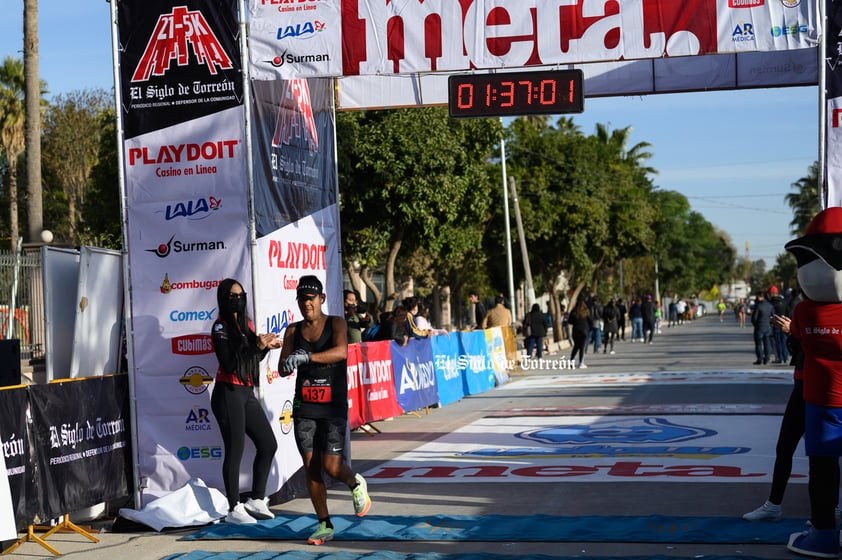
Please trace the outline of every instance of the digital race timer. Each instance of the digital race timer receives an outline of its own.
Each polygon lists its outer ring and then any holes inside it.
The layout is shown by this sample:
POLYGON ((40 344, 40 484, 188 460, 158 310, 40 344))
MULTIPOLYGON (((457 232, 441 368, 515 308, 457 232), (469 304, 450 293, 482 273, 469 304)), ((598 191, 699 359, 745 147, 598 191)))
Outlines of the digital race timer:
POLYGON ((449 77, 448 105, 450 117, 484 117, 515 116, 535 114, 549 114, 580 113, 584 110, 583 75, 581 69, 548 71, 482 74, 453 75, 449 77))

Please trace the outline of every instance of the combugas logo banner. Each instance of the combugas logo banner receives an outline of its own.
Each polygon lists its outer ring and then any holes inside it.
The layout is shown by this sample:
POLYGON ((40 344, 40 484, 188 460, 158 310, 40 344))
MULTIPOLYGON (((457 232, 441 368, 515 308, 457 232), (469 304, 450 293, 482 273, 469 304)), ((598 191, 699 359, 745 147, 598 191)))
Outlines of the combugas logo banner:
POLYGON ((515 68, 532 66, 645 59, 759 51, 782 51, 816 46, 820 29, 816 3, 775 0, 573 0, 563 2, 559 0, 311 0, 293 3, 252 2, 249 15, 250 59, 254 78, 406 74, 490 68, 515 68))

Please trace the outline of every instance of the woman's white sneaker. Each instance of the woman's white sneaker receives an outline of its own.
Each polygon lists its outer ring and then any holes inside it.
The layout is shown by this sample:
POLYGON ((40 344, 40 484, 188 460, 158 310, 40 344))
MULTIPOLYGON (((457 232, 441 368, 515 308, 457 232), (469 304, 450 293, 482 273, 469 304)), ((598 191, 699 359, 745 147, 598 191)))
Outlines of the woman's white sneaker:
POLYGON ((238 524, 256 524, 257 520, 246 511, 244 504, 238 503, 228 514, 225 518, 225 523, 238 524))
POLYGON ((273 519, 275 516, 268 507, 268 498, 256 499, 250 498, 244 505, 246 512, 254 518, 258 520, 273 519))

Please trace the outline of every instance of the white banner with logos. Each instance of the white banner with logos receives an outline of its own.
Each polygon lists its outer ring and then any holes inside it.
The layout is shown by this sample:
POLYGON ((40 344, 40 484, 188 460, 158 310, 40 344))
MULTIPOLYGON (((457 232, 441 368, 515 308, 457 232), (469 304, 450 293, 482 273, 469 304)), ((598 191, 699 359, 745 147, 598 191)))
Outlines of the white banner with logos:
POLYGON ((655 59, 759 51, 782 51, 816 47, 821 30, 817 3, 799 0, 549 0, 307 0, 299 2, 249 2, 249 46, 252 74, 256 79, 407 74, 655 59))
MULTIPOLYGON (((326 295, 325 313, 342 316, 342 268, 339 255, 338 206, 332 205, 257 240, 258 321, 255 328, 260 332, 273 332, 283 337, 287 327, 301 319, 296 297, 297 280, 304 275, 315 275, 322 281, 326 295)), ((281 349, 272 351, 264 362, 261 381, 264 403, 270 413, 278 444, 277 456, 283 458, 270 475, 267 491, 274 492, 281 488, 302 465, 292 430, 292 403, 294 395, 295 376, 279 377, 279 361, 281 349)))
POLYGON ((137 418, 142 419, 137 434, 139 476, 145 485, 144 494, 156 498, 183 485, 197 476, 222 489, 221 470, 222 442, 210 411, 210 388, 218 365, 210 339, 211 326, 217 315, 216 289, 222 278, 236 277, 248 293, 251 288, 251 266, 249 237, 242 108, 233 108, 186 123, 144 134, 126 141, 128 231, 137 418))

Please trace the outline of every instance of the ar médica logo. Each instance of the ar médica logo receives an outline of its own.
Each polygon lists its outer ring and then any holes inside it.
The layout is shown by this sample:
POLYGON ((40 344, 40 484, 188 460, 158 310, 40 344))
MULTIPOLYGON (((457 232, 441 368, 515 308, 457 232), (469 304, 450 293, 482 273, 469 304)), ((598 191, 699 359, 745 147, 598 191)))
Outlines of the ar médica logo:
POLYGON ((199 63, 205 64, 212 75, 216 75, 218 69, 231 69, 233 65, 231 60, 224 50, 200 11, 188 11, 185 6, 173 7, 172 13, 160 15, 154 30, 132 78, 132 82, 146 81, 152 76, 163 76, 175 59, 177 66, 188 66, 190 58, 189 54, 191 49, 199 63))

